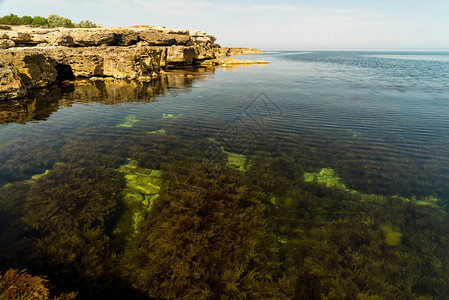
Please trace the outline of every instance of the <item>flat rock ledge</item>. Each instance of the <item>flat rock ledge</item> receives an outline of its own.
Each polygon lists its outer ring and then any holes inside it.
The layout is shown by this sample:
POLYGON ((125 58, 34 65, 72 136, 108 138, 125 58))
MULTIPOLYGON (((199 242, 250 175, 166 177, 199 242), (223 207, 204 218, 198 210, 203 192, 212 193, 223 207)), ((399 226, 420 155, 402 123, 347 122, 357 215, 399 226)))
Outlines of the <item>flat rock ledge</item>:
POLYGON ((177 30, 152 26, 137 26, 122 28, 106 28, 78 29, 56 28, 52 29, 23 26, 0 27, 0 100, 20 98, 26 96, 28 90, 42 88, 75 78, 106 77, 147 81, 154 77, 164 69, 198 65, 211 66, 227 64, 219 57, 235 55, 262 53, 261 50, 244 48, 224 48, 215 43, 216 38, 202 31, 185 29, 177 30))

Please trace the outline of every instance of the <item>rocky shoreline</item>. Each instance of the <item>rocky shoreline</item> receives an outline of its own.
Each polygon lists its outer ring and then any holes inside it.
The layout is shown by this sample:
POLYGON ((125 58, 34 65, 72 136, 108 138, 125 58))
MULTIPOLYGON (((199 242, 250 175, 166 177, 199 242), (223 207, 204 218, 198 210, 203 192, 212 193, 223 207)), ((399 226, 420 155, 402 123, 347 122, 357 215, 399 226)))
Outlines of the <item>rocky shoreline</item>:
POLYGON ((43 88, 68 80, 76 78, 103 78, 130 79, 142 81, 150 81, 164 70, 189 66, 207 66, 226 65, 226 61, 220 58, 224 56, 261 53, 261 50, 244 48, 225 48, 215 43, 216 38, 202 31, 185 29, 175 30, 163 27, 147 26, 137 26, 122 28, 104 28, 80 29, 56 28, 52 29, 23 26, 15 26, 7 27, 3 26, 0 30, 0 100, 25 97, 29 90, 43 88))

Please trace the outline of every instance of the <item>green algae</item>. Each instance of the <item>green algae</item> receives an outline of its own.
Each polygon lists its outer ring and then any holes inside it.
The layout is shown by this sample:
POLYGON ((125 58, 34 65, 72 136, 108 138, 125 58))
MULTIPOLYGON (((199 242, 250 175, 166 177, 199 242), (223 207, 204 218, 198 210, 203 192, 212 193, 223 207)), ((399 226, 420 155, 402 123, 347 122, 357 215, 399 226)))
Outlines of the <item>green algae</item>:
POLYGON ((166 166, 169 173, 177 174, 179 179, 189 176, 189 183, 168 181, 168 188, 163 190, 148 218, 140 224, 134 242, 125 254, 123 268, 135 288, 150 297, 161 299, 191 298, 196 299, 286 299, 285 290, 279 283, 279 264, 277 264, 276 237, 266 225, 265 206, 262 201, 266 197, 253 186, 245 185, 241 180, 241 174, 235 170, 202 162, 173 166, 166 166))
POLYGON ((163 113, 162 118, 163 119, 176 119, 182 116, 182 114, 175 115, 173 114, 169 114, 163 113))
POLYGON ((222 149, 223 153, 227 155, 227 161, 226 165, 234 169, 242 172, 246 172, 249 168, 251 166, 250 163, 245 155, 226 151, 222 149))
POLYGON ((320 172, 316 173, 304 173, 304 182, 309 182, 307 183, 315 182, 326 187, 330 189, 334 189, 346 193, 362 202, 370 202, 374 201, 383 203, 392 198, 400 200, 406 202, 413 202, 421 206, 430 206, 435 208, 439 208, 438 203, 439 199, 434 196, 428 196, 421 199, 416 199, 415 195, 411 198, 409 198, 398 196, 388 196, 376 194, 371 194, 363 193, 353 189, 349 189, 341 182, 341 178, 335 175, 335 171, 330 168, 323 168, 320 172))
POLYGON ((359 137, 361 136, 361 132, 355 131, 351 129, 347 129, 346 132, 350 133, 353 137, 359 137))
POLYGON ((402 235, 398 230, 398 228, 394 228, 390 225, 388 224, 384 224, 379 226, 379 228, 385 235, 385 239, 384 241, 386 245, 391 246, 397 246, 401 243, 401 239, 402 235))
POLYGON ((245 155, 227 151, 220 144, 216 139, 212 137, 207 137, 206 140, 214 144, 219 148, 222 153, 226 155, 227 160, 226 165, 227 166, 233 169, 243 172, 247 172, 251 166, 251 161, 245 155))
POLYGON ((155 134, 162 135, 166 135, 167 133, 165 129, 158 129, 160 130, 156 130, 148 132, 148 134, 155 134))
POLYGON ((148 213, 151 209, 155 200, 159 195, 160 188, 162 183, 162 175, 160 171, 139 167, 137 161, 130 159, 129 158, 127 163, 119 167, 118 171, 123 174, 126 182, 125 187, 122 193, 122 197, 124 206, 124 211, 122 217, 114 231, 114 234, 119 235, 125 235, 127 240, 137 231, 137 227, 140 222, 144 220, 148 213))
POLYGON ((296 202, 293 197, 276 197, 274 196, 270 198, 270 202, 276 206, 277 206, 288 208, 292 208, 295 206, 296 202))
POLYGON ((323 168, 320 172, 316 173, 304 173, 304 181, 307 182, 316 182, 325 186, 329 188, 344 189, 346 189, 346 186, 342 183, 341 182, 341 178, 336 175, 334 170, 330 168, 323 168))
POLYGON ((132 128, 137 121, 138 123, 137 117, 133 115, 128 115, 130 116, 125 117, 125 122, 122 123, 115 126, 117 127, 132 128))

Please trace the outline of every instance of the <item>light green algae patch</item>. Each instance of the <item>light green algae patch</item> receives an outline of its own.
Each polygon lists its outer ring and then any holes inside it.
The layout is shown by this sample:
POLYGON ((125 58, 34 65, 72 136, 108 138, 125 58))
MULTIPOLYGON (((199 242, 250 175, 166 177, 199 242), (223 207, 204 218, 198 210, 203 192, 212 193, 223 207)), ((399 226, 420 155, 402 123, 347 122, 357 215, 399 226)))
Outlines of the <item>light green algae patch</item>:
POLYGON ((222 147, 222 151, 227 155, 227 161, 226 165, 232 168, 242 172, 246 172, 249 168, 251 166, 246 156, 241 154, 240 154, 224 151, 222 147))
POLYGON ((205 139, 217 145, 226 156, 227 157, 227 161, 226 165, 229 167, 242 172, 246 172, 251 166, 251 162, 245 155, 231 152, 225 151, 223 146, 220 146, 219 142, 217 142, 214 138, 210 137, 205 139))
POLYGON ((272 198, 271 196, 270 202, 276 206, 288 208, 290 208, 294 207, 296 202, 295 201, 292 197, 277 197, 273 196, 272 198))
POLYGON ((135 116, 131 115, 125 117, 125 122, 124 122, 120 124, 116 125, 116 127, 119 127, 132 128, 136 122, 138 122, 137 118, 135 116))
POLYGON ((350 129, 345 130, 352 135, 354 136, 352 137, 359 137, 361 136, 361 132, 355 131, 351 129, 350 129))
POLYGON ((329 188, 344 189, 346 189, 346 186, 342 183, 340 181, 341 179, 336 175, 334 170, 330 168, 323 168, 320 172, 316 173, 304 173, 304 181, 307 182, 312 182, 316 181, 317 183, 322 184, 329 188))
POLYGON ((148 134, 153 134, 162 135, 166 135, 166 130, 164 129, 161 129, 157 130, 148 132, 148 134))
POLYGON ((385 224, 378 227, 384 234, 385 232, 385 239, 384 241, 386 245, 391 246, 397 246, 400 244, 402 235, 398 230, 398 228, 394 228, 390 225, 389 224, 385 224))
POLYGON ((40 174, 36 174, 31 177, 31 181, 33 182, 38 179, 45 175, 47 175, 50 171, 51 170, 46 170, 44 173, 40 174))
POLYGON ((119 167, 118 171, 123 174, 126 181, 126 186, 122 193, 123 205, 123 212, 122 217, 114 231, 114 234, 121 235, 125 235, 128 240, 130 239, 131 235, 137 232, 137 227, 140 222, 144 220, 146 216, 151 209, 155 199, 159 196, 160 187, 162 183, 161 172, 157 170, 148 169, 139 167, 136 161, 128 158, 128 163, 119 167))
MULTIPOLYGON (((339 177, 335 175, 335 171, 330 168, 323 168, 320 172, 316 173, 304 173, 304 182, 315 182, 317 183, 333 189, 342 190, 362 202, 368 202, 372 201, 377 202, 384 202, 391 198, 395 198, 402 201, 407 202, 411 201, 419 205, 426 206, 430 206, 436 208, 440 208, 438 205, 438 199, 434 196, 428 196, 418 200, 416 197, 408 198, 403 197, 399 196, 387 196, 375 194, 370 194, 362 193, 356 190, 346 188, 339 177)), ((279 205, 279 201, 275 204, 279 205)))
POLYGON ((164 112, 162 118, 165 119, 176 119, 182 116, 182 114, 176 115, 170 114, 166 114, 164 112))

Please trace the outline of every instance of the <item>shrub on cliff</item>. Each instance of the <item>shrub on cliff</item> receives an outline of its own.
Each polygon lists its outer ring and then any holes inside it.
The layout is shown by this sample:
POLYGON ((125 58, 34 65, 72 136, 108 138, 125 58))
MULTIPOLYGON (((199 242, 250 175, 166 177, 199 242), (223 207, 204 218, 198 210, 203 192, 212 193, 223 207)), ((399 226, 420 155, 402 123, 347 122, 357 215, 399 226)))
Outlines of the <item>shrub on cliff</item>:
POLYGON ((194 298, 199 299, 230 298, 234 299, 253 298, 283 298, 277 286, 278 264, 275 238, 268 230, 265 219, 265 207, 261 201, 265 195, 242 183, 239 174, 235 171, 222 169, 215 165, 196 164, 189 166, 178 167, 170 172, 177 174, 178 182, 170 182, 155 203, 147 221, 143 221, 139 227, 134 246, 125 256, 125 269, 130 280, 136 288, 152 297, 161 298, 194 298), (190 177, 186 184, 178 184, 190 177))
POLYGON ((26 16, 20 17, 14 14, 10 14, 0 18, 0 24, 11 25, 31 25, 54 28, 56 27, 77 28, 95 28, 96 24, 88 20, 84 20, 79 23, 73 23, 70 19, 54 14, 49 15, 48 18, 37 16, 32 17, 30 16, 26 16))
POLYGON ((58 15, 54 14, 48 16, 48 27, 52 28, 59 27, 73 28, 74 26, 73 22, 70 19, 62 17, 58 15))

